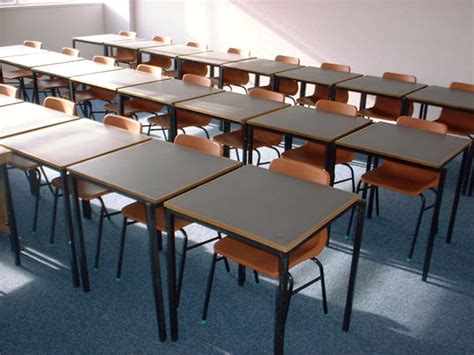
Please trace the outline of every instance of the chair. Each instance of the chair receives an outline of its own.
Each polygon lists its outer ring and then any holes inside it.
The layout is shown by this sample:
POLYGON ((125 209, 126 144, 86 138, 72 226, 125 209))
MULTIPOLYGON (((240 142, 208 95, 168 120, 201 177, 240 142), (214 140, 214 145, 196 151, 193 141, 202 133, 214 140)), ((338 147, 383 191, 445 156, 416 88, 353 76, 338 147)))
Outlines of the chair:
MULTIPOLYGON (((39 164, 28 159, 23 158, 13 154, 12 162, 9 164, 14 168, 16 168, 24 172, 30 183, 32 193, 35 195, 35 206, 32 232, 33 230, 33 235, 36 231, 38 216, 38 211, 40 195, 40 190, 41 186, 47 186, 53 195, 54 193, 52 187, 51 189, 52 181, 51 184, 42 166, 39 164), (41 176, 45 178, 45 183, 41 183, 41 176)), ((72 102, 61 98, 53 97, 46 97, 42 105, 47 108, 61 112, 68 115, 75 115, 75 104, 72 102)))
MULTIPOLYGON (((182 66, 182 75, 188 74, 192 74, 205 77, 208 72, 208 68, 206 64, 188 61, 183 61, 182 66)), ((207 45, 205 45, 195 42, 187 42, 186 46, 198 48, 202 48, 203 50, 207 49, 207 45)), ((177 71, 165 71, 164 75, 177 78, 177 71)))
MULTIPOLYGON (((42 91, 46 94, 47 91, 50 91, 52 95, 60 94, 59 89, 67 89, 69 85, 69 81, 64 78, 50 78, 48 79, 42 79, 37 81, 37 85, 38 91, 42 91)), ((63 47, 60 53, 74 57, 79 57, 80 51, 77 49, 67 47, 63 47)))
MULTIPOLYGON (((91 101, 96 100, 101 100, 106 102, 111 103, 111 100, 115 98, 116 94, 115 92, 99 88, 94 87, 90 87, 82 90, 75 91, 75 102, 80 105, 83 111, 85 116, 95 119, 91 101)), ((93 59, 94 62, 108 66, 115 66, 115 59, 111 57, 101 56, 94 56, 93 59)), ((65 94, 64 97, 69 98, 69 95, 65 94)))
MULTIPOLYGON (((442 108, 440 115, 436 120, 436 122, 442 123, 447 125, 448 129, 448 133, 450 133, 458 135, 467 136, 470 134, 474 134, 474 113, 470 112, 461 111, 448 108, 442 108)), ((452 82, 449 87, 450 89, 464 91, 474 93, 474 85, 465 83, 457 82, 452 82)))
MULTIPOLYGON (((191 127, 196 127, 202 129, 209 140, 209 133, 204 127, 211 123, 212 119, 203 115, 187 111, 177 110, 176 114, 177 116, 177 128, 184 131, 184 128, 191 127)), ((155 130, 152 126, 157 126, 159 130, 162 130, 166 139, 165 129, 170 129, 170 118, 168 114, 164 115, 156 115, 148 117, 148 135, 155 130)), ((212 85, 211 79, 192 74, 185 74, 183 77, 183 82, 193 85, 199 85, 205 87, 211 87, 212 85)))
MULTIPOLYGON (((398 99, 380 96, 376 96, 374 106, 364 109, 360 110, 360 116, 372 117, 392 121, 396 121, 400 115, 402 104, 402 100, 398 99)), ((395 73, 385 72, 382 77, 385 79, 394 80, 410 83, 416 83, 416 77, 412 75, 408 75, 395 73)), ((413 112, 414 103, 410 103, 408 109, 407 115, 411 116, 413 112)))
MULTIPOLYGON (((77 181, 78 194, 78 198, 88 203, 94 199, 98 199, 101 205, 99 228, 99 235, 101 235, 104 214, 110 221, 110 217, 115 213, 108 213, 103 200, 102 197, 110 192, 110 191, 94 184, 82 181, 77 181)), ((103 124, 122 129, 139 134, 141 133, 141 127, 140 123, 125 117, 109 114, 104 117, 103 124)), ((53 209, 50 233, 50 244, 53 245, 54 243, 57 209, 59 197, 63 197, 60 192, 62 188, 61 178, 59 177, 53 179, 51 183, 54 188, 54 198, 53 209)), ((72 184, 72 180, 68 180, 68 184, 72 184)), ((70 185, 68 189, 72 189, 72 185, 70 185)))
MULTIPOLYGON (((277 152, 278 157, 280 157, 280 151, 274 147, 279 145, 283 138, 283 135, 266 131, 261 129, 253 129, 253 148, 256 152, 258 157, 256 166, 266 164, 266 162, 261 162, 261 155, 257 148, 266 147, 271 148, 277 152)), ((237 157, 239 161, 238 149, 243 149, 242 142, 243 144, 242 128, 235 131, 220 134, 213 137, 213 139, 223 145, 231 147, 236 149, 237 157)), ((250 90, 248 95, 256 98, 270 100, 278 102, 284 102, 285 98, 284 94, 260 88, 254 88, 250 90)))
MULTIPOLYGON (((29 100, 26 90, 25 83, 25 79, 32 78, 33 74, 30 70, 26 69, 18 69, 13 71, 3 72, 3 79, 18 81, 20 89, 20 93, 22 94, 24 100, 29 100)), ((42 45, 42 42, 29 40, 25 40, 22 45, 26 46, 41 49, 42 45)))
MULTIPOLYGON (((320 143, 308 142, 299 148, 288 150, 282 154, 282 158, 303 162, 324 169, 326 162, 326 145, 320 143)), ((316 110, 317 110, 345 115, 355 119, 357 116, 357 108, 354 106, 339 102, 320 99, 316 104, 316 110)), ((351 178, 349 178, 334 182, 335 184, 351 180, 352 182, 352 191, 355 192, 355 181, 354 170, 349 164, 355 157, 355 153, 341 149, 336 149, 336 159, 335 164, 342 164, 348 167, 351 173, 351 178)))
MULTIPOLYGON (((224 86, 227 86, 232 92, 232 86, 237 86, 243 88, 246 94, 248 93, 248 89, 244 86, 248 84, 250 79, 249 74, 246 72, 234 69, 228 68, 224 68, 223 78, 224 86)), ((250 52, 246 52, 242 49, 234 48, 229 48, 227 52, 228 53, 242 55, 246 55, 250 56, 250 52)), ((219 77, 213 77, 212 80, 213 85, 217 86, 219 83, 219 77)))
MULTIPOLYGON (((156 113, 160 111, 163 107, 162 105, 144 100, 138 99, 132 99, 124 101, 123 114, 125 116, 131 116, 138 120, 137 114, 141 112, 152 113, 156 113)), ((136 69, 137 71, 144 72, 161 78, 163 68, 146 64, 139 64, 136 69)), ((108 112, 113 112, 118 113, 118 108, 117 104, 113 103, 109 103, 104 106, 108 112)))
MULTIPOLYGON (((259 282, 257 272, 265 275, 271 278, 278 278, 279 274, 279 261, 277 256, 268 252, 261 250, 240 241, 225 236, 214 244, 214 252, 207 285, 206 293, 201 322, 207 324, 207 316, 215 269, 216 263, 224 258, 234 261, 239 264, 239 268, 246 267, 254 270, 256 282, 259 282)), ((287 287, 288 296, 287 313, 289 308, 291 297, 303 289, 318 281, 321 281, 322 298, 324 315, 328 313, 323 266, 316 257, 320 254, 326 245, 328 238, 328 231, 325 229, 299 247, 290 255, 289 262, 289 270, 307 260, 312 260, 318 267, 320 275, 293 291, 294 280, 290 272, 289 275, 289 284, 287 287)), ((324 185, 328 185, 330 181, 329 174, 323 170, 311 165, 299 162, 281 159, 277 159, 272 161, 269 168, 273 172, 308 181, 314 183, 324 185)))
MULTIPOLYGON (((123 216, 123 221, 116 279, 120 281, 122 277, 122 266, 127 226, 131 224, 140 223, 146 223, 146 216, 144 204, 134 202, 124 207, 121 212, 123 216)), ((179 145, 183 147, 211 155, 218 156, 222 156, 223 148, 217 143, 201 137, 186 135, 178 135, 175 139, 175 144, 179 145)), ((184 237, 184 241, 182 251, 182 256, 180 262, 178 285, 178 298, 181 290, 183 280, 185 263, 187 251, 191 250, 203 245, 221 238, 220 234, 216 237, 210 239, 193 245, 188 247, 188 236, 183 228, 193 223, 176 217, 174 227, 176 231, 180 230, 184 237)), ((167 231, 165 216, 165 211, 163 207, 159 207, 155 209, 155 221, 159 239, 159 250, 162 250, 162 233, 167 231)), ((97 257, 96 262, 99 262, 97 257)))
MULTIPOLYGON (((115 55, 114 53, 111 57, 115 58, 115 62, 118 66, 118 63, 123 63, 129 65, 129 67, 133 68, 137 60, 136 53, 135 51, 131 49, 121 48, 117 47, 115 50, 115 55)), ((120 31, 119 34, 120 35, 124 36, 129 37, 132 39, 136 38, 136 32, 126 31, 120 31)))
MULTIPOLYGON (((278 92, 282 93, 291 100, 295 105, 296 103, 295 99, 292 96, 298 92, 298 82, 295 80, 280 78, 279 83, 279 87, 278 92)), ((298 65, 301 63, 299 58, 282 55, 278 55, 275 57, 275 61, 290 64, 298 65)), ((272 90, 272 83, 268 84, 270 85, 260 87, 265 89, 272 90)))
MULTIPOLYGON (((164 71, 172 66, 172 59, 168 57, 155 54, 149 54, 149 58, 148 62, 144 62, 144 64, 146 64, 161 67, 164 71)), ((167 36, 155 35, 152 40, 155 41, 159 42, 163 44, 171 44, 172 42, 172 38, 167 36)))
MULTIPOLYGON (((296 101, 298 104, 303 105, 314 106, 318 100, 322 99, 327 100, 329 97, 329 87, 321 85, 316 85, 314 93, 312 95, 298 98, 296 101)), ((351 69, 349 66, 340 64, 328 63, 321 63, 321 69, 328 70, 350 73, 351 69)), ((346 103, 348 102, 348 91, 343 89, 337 89, 336 92, 335 101, 346 103)))
POLYGON ((0 95, 16 98, 17 93, 18 89, 16 87, 9 85, 4 84, 0 84, 0 95))
MULTIPOLYGON (((426 200, 423 194, 426 190, 431 190, 436 193, 439 182, 439 173, 425 169, 386 160, 382 165, 362 175, 360 182, 358 183, 357 192, 361 191, 361 183, 368 184, 368 189, 375 189, 376 195, 376 214, 379 215, 378 198, 378 187, 410 196, 419 196, 422 201, 414 234, 407 259, 409 262, 412 258, 418 234, 424 211, 433 208, 434 204, 426 207, 426 200)), ((422 130, 444 135, 447 133, 448 129, 445 124, 436 122, 417 119, 406 116, 402 116, 397 119, 396 124, 403 127, 422 130)), ((353 214, 352 212, 347 232, 349 236, 353 214)))

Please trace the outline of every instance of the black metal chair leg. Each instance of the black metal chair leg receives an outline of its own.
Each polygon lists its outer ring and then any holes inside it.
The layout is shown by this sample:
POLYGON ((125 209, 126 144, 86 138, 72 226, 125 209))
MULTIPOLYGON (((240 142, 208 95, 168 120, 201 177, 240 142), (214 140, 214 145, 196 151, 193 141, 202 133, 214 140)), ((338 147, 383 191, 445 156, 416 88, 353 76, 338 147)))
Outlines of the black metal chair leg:
MULTIPOLYGON (((351 213, 347 228, 346 233, 346 238, 349 238, 351 231, 352 224, 354 216, 355 211, 355 207, 354 206, 351 210, 351 213)), ((357 185, 356 193, 358 194, 360 190, 361 186, 362 180, 360 180, 357 185)))
POLYGON ((41 180, 41 174, 42 174, 44 177, 46 182, 46 186, 47 186, 51 193, 52 194, 54 195, 54 192, 50 182, 44 170, 43 166, 40 166, 40 169, 41 173, 40 175, 39 176, 40 182, 41 180))
POLYGON ((254 150, 257 154, 257 161, 256 165, 259 166, 260 166, 261 160, 261 156, 260 152, 256 149, 254 150))
POLYGON ((235 150, 237 161, 240 161, 240 156, 238 150, 238 148, 234 148, 235 150))
POLYGON ((257 271, 253 270, 255 281, 255 283, 259 284, 259 276, 257 271))
POLYGON ((127 218, 125 217, 124 216, 123 221, 120 243, 119 254, 117 269, 116 276, 116 281, 119 282, 122 280, 122 266, 124 250, 126 234, 127 224, 127 218))
POLYGON ((312 258, 311 260, 316 263, 319 269, 321 281, 322 300, 323 302, 323 310, 324 314, 328 314, 327 297, 326 292, 325 279, 324 274, 324 270, 323 266, 320 261, 316 258, 312 258))
POLYGON ((354 193, 356 192, 355 177, 355 173, 353 167, 348 163, 343 165, 347 166, 349 168, 351 175, 352 192, 354 193))
POLYGON ((377 187, 375 187, 375 197, 376 211, 376 215, 379 216, 380 214, 379 197, 379 188, 377 187))
POLYGON ((204 131, 205 135, 206 135, 207 139, 210 139, 210 137, 209 133, 205 128, 201 126, 196 126, 199 128, 204 131))
POLYGON ((407 261, 411 261, 413 254, 417 238, 423 215, 425 208, 426 200, 423 194, 419 195, 422 201, 421 207, 419 213, 414 235, 412 241, 408 256, 407 261))
POLYGON ((56 223, 57 209, 58 202, 59 196, 59 189, 56 188, 54 191, 54 200, 53 205, 52 218, 50 232, 50 240, 49 242, 51 246, 54 244, 55 232, 56 223))
MULTIPOLYGON (((224 264, 226 269, 226 272, 229 273, 231 272, 229 264, 227 258, 224 257, 223 260, 224 260, 224 264)), ((222 239, 222 235, 219 231, 218 233, 218 238, 221 239, 222 239)))
POLYGON ((103 197, 98 197, 98 199, 101 205, 101 207, 103 210, 105 215, 110 222, 112 221, 111 218, 110 214, 108 212, 104 202, 102 198, 103 197))
POLYGON ((32 233, 34 234, 36 233, 38 218, 39 207, 40 193, 40 183, 36 184, 35 201, 34 213, 33 222, 32 233))
POLYGON ((243 265, 239 264, 238 267, 238 285, 242 287, 245 283, 246 277, 246 267, 243 265))
POLYGON ((163 249, 163 240, 161 231, 157 231, 158 243, 158 251, 162 251, 163 249))
POLYGON ((97 234, 96 251, 94 263, 94 269, 95 273, 98 270, 99 266, 100 253, 103 230, 103 223, 105 211, 105 207, 103 205, 101 208, 99 220, 98 230, 97 234))
POLYGON ((214 277, 215 269, 217 261, 217 255, 218 254, 214 253, 210 270, 207 284, 205 300, 202 312, 201 323, 206 325, 207 321, 207 316, 209 303, 211 294, 214 277))
POLYGON ((285 311, 284 323, 286 323, 286 321, 288 314, 291 300, 293 293, 294 281, 292 276, 291 273, 288 273, 288 284, 287 291, 288 295, 287 299, 288 299, 285 311))
POLYGON ((188 236, 186 232, 182 229, 180 230, 182 233, 184 238, 183 243, 182 253, 180 263, 179 273, 178 275, 177 296, 177 302, 179 308, 179 304, 182 286, 184 274, 184 270, 188 245, 188 236))

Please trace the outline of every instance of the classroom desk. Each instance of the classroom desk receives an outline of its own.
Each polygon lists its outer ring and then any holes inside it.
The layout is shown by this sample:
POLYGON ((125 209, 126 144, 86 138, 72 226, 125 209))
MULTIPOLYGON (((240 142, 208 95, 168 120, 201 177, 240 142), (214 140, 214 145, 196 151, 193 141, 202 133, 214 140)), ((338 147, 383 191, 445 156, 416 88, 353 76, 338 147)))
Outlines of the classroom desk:
MULTIPOLYGON (((43 50, 27 46, 21 45, 12 45, 8 46, 0 46, 0 59, 2 58, 21 55, 32 54, 40 52, 44 52, 46 50, 43 50)), ((3 78, 3 72, 1 64, 0 66, 0 84, 4 83, 3 78)))
POLYGON ((118 90, 119 98, 119 114, 123 114, 124 97, 137 98, 146 100, 152 102, 162 104, 168 106, 168 111, 170 118, 170 129, 169 140, 172 142, 177 133, 176 122, 176 111, 174 105, 179 102, 192 99, 215 94, 223 91, 222 89, 210 88, 184 82, 180 80, 172 79, 163 81, 129 87, 118 90))
MULTIPOLYGON (((4 58, 0 60, 5 63, 13 66, 25 69, 32 70, 33 67, 37 67, 47 65, 80 61, 84 58, 66 55, 58 52, 47 51, 34 54, 23 55, 4 58)), ((37 87, 37 75, 35 71, 32 71, 33 75, 34 95, 34 101, 39 104, 39 97, 37 87)))
POLYGON ((224 132, 230 132, 230 123, 236 123, 242 126, 243 132, 242 136, 243 142, 243 163, 247 164, 248 146, 248 128, 247 121, 251 119, 283 108, 289 106, 288 104, 261 99, 246 95, 229 92, 223 92, 221 93, 178 103, 174 106, 177 108, 199 113, 224 121, 224 132))
POLYGON ((210 51, 206 49, 193 47, 180 44, 172 44, 170 45, 148 48, 140 49, 138 52, 138 62, 142 63, 142 55, 143 53, 151 55, 156 55, 165 57, 170 58, 176 62, 176 67, 179 71, 178 65, 179 67, 179 61, 177 61, 177 57, 183 55, 189 55, 207 52, 210 51))
POLYGON ((122 35, 116 34, 102 34, 98 35, 91 35, 87 36, 73 37, 72 44, 73 48, 76 48, 77 42, 80 42, 90 44, 99 45, 103 46, 103 55, 108 57, 108 48, 105 44, 110 42, 127 41, 131 39, 130 37, 122 35))
POLYGON ((23 101, 14 97, 3 95, 0 94, 0 107, 15 104, 20 103, 24 102, 23 101))
MULTIPOLYGON (((424 262, 422 280, 426 281, 428 276, 432 252, 434 244, 436 226, 439 215, 445 180, 446 170, 445 166, 459 154, 463 151, 463 156, 453 202, 448 232, 449 239, 453 230, 468 153, 469 139, 456 136, 438 134, 421 130, 404 127, 383 122, 379 122, 362 129, 335 142, 337 147, 341 147, 369 155, 367 170, 370 169, 372 156, 403 163, 435 171, 440 173, 439 185, 435 203, 424 262)), ((373 199, 374 197, 372 191, 369 200, 368 217, 371 218, 373 199)), ((366 197, 366 189, 363 196, 366 197)))
POLYGON ((224 72, 226 68, 238 70, 243 71, 249 73, 255 74, 255 87, 258 87, 260 84, 260 75, 266 76, 270 77, 270 80, 273 85, 275 85, 274 75, 278 73, 294 69, 301 67, 300 65, 291 64, 273 60, 265 59, 259 59, 255 58, 232 63, 229 63, 222 65, 224 72))
POLYGON ((9 238, 11 247, 14 252, 15 264, 20 267, 21 263, 20 254, 21 254, 19 241, 16 224, 13 202, 12 198, 7 165, 12 161, 12 154, 10 150, 0 146, 0 165, 1 169, 0 182, 0 233, 7 235, 9 238))
MULTIPOLYGON (((77 163, 149 140, 150 138, 145 136, 131 133, 127 131, 109 126, 87 119, 81 119, 68 122, 3 139, 0 143, 19 156, 36 162, 59 172, 61 176, 62 186, 67 186, 67 167, 77 163)), ((63 199, 66 223, 66 231, 68 238, 69 255, 74 288, 80 286, 79 275, 77 267, 77 258, 69 198, 69 193, 63 189, 63 199)), ((80 265, 84 291, 89 291, 87 269, 80 265)))
POLYGON ((131 39, 126 41, 109 41, 104 43, 104 45, 110 48, 120 48, 130 50, 132 50, 137 53, 137 59, 139 65, 140 63, 140 57, 138 54, 139 50, 148 48, 166 46, 171 44, 165 44, 161 42, 151 40, 137 39, 131 39))
POLYGON ((301 82, 300 93, 300 97, 304 97, 306 93, 306 84, 321 85, 329 87, 329 100, 334 100, 336 93, 335 85, 361 76, 361 74, 353 73, 348 73, 308 66, 295 69, 279 73, 275 77, 276 81, 274 84, 277 89, 278 85, 278 79, 284 78, 301 82))
POLYGON ((274 353, 283 354, 283 346, 285 323, 285 312, 288 300, 287 290, 289 257, 296 249, 316 235, 351 207, 357 206, 358 211, 356 236, 355 236, 343 324, 343 331, 349 329, 354 291, 362 236, 365 202, 359 199, 355 194, 293 178, 264 169, 247 165, 168 201, 164 205, 167 210, 168 262, 169 300, 171 323, 171 340, 178 340, 178 329, 176 289, 176 279, 173 224, 175 216, 189 220, 226 234, 231 237, 273 254, 279 257, 279 286, 276 295, 275 320, 274 353), (290 209, 287 205, 287 201, 296 201, 290 209), (203 203, 203 201, 212 201, 212 203, 203 203))
MULTIPOLYGON (((119 89, 127 87, 164 80, 169 80, 170 78, 162 76, 156 76, 143 72, 126 68, 126 69, 98 73, 71 77, 70 80, 74 82, 113 91, 117 91, 119 89)), ((74 85, 69 86, 73 92, 72 99, 75 102, 74 85)))
MULTIPOLYGON (((156 230, 154 214, 156 208, 162 205, 164 201, 237 168, 240 164, 228 159, 209 155, 169 143, 153 139, 148 142, 70 167, 69 171, 73 177, 73 194, 76 222, 78 227, 79 241, 83 249, 83 238, 77 194, 76 178, 94 183, 116 192, 137 200, 146 206, 147 226, 149 235, 150 263, 159 336, 161 341, 166 340, 165 320, 159 254, 157 242, 158 238, 156 230)), ((174 249, 168 246, 168 253, 174 254, 174 249)), ((86 263, 85 250, 82 256, 84 264, 86 263)))
POLYGON ((336 87, 361 93, 359 109, 360 110, 366 109, 366 100, 367 94, 383 96, 402 100, 401 110, 400 115, 403 115, 407 113, 408 107, 406 96, 411 93, 426 87, 426 84, 414 83, 410 83, 373 76, 362 76, 362 77, 336 84, 336 87))
MULTIPOLYGON (((248 137, 249 152, 251 152, 254 128, 262 129, 277 133, 281 133, 286 135, 286 137, 294 137, 317 143, 326 145, 326 156, 324 169, 330 173, 332 183, 334 180, 334 173, 336 154, 335 141, 349 134, 370 124, 370 120, 358 117, 356 118, 329 112, 319 111, 313 108, 309 108, 302 106, 291 106, 281 110, 252 119, 248 121, 249 129, 249 139, 248 137)), ((285 149, 291 149, 291 141, 285 141, 285 149)), ((252 154, 249 154, 248 162, 252 164, 252 154)))
POLYGON ((64 113, 38 105, 27 102, 21 102, 16 104, 0 107, 0 138, 5 138, 16 135, 67 122, 72 121, 77 119, 77 117, 64 114, 64 113))
POLYGON ((208 52, 190 55, 183 55, 178 57, 178 78, 181 79, 182 77, 182 65, 183 61, 189 61, 197 63, 205 64, 210 66, 210 77, 214 76, 214 67, 217 66, 219 71, 218 75, 219 81, 218 87, 221 88, 223 87, 223 70, 222 65, 224 64, 238 62, 243 60, 255 58, 251 56, 225 52, 211 51, 208 52))

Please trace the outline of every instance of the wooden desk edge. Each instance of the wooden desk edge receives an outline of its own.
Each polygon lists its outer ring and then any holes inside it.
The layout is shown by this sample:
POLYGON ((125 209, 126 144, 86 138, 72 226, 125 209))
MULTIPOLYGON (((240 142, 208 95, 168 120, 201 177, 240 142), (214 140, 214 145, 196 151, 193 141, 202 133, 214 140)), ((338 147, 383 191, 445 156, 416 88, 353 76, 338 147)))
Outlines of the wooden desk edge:
POLYGON ((0 147, 0 165, 2 165, 9 164, 11 161, 13 157, 13 155, 12 151, 5 147, 1 146, 0 147))

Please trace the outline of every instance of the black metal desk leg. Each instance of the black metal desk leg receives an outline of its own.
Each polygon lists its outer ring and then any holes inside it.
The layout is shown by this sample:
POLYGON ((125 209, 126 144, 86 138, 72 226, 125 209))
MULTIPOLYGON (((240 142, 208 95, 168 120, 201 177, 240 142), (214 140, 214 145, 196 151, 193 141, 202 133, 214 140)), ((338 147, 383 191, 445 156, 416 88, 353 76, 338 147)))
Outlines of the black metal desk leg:
MULTIPOLYGON (((231 125, 229 121, 221 121, 222 123, 223 133, 231 132, 230 131, 230 129, 231 125)), ((224 149, 223 156, 228 158, 229 156, 229 148, 228 146, 224 146, 224 149)))
POLYGON ((285 151, 292 149, 293 139, 292 135, 286 134, 284 139, 285 139, 284 143, 285 147, 284 146, 285 151))
POLYGON ((438 190, 435 203, 431 224, 429 236, 424 262, 422 280, 425 281, 427 280, 433 248, 434 248, 434 243, 436 232, 437 226, 437 222, 439 215, 441 202, 444 188, 446 172, 446 168, 442 168, 440 174, 438 190))
MULTIPOLYGON (((366 165, 366 173, 371 170, 373 156, 372 155, 368 155, 366 165)), ((367 196, 368 183, 364 183, 363 189, 362 192, 362 199, 365 200, 366 200, 367 196)))
POLYGON ((254 85, 255 87, 259 87, 260 85, 260 75, 256 73, 255 74, 255 80, 254 85))
POLYGON ((182 74, 183 76, 182 69, 182 61, 178 58, 175 59, 175 60, 177 71, 177 77, 178 79, 182 79, 182 74))
MULTIPOLYGON (((367 218, 372 218, 373 208, 375 194, 374 193, 374 188, 371 188, 369 194, 369 201, 367 211, 367 218)), ((378 156, 374 157, 374 163, 373 165, 374 169, 377 168, 379 162, 379 158, 377 157, 378 156)))
POLYGON ((74 38, 72 41, 72 46, 75 50, 76 46, 76 41, 74 38))
POLYGON ((11 245, 15 255, 15 265, 19 266, 21 265, 20 254, 21 254, 20 243, 17 229, 13 203, 7 165, 2 165, 2 178, 4 186, 5 199, 5 203, 7 211, 7 217, 8 225, 10 232, 10 239, 11 245))
POLYGON ((122 94, 120 93, 118 93, 118 110, 117 114, 119 115, 123 115, 124 113, 124 98, 122 94))
POLYGON ((284 336, 286 316, 286 312, 288 304, 289 297, 288 286, 288 280, 289 256, 286 254, 279 254, 279 285, 276 292, 275 313, 274 345, 274 354, 283 354, 284 350, 284 336))
POLYGON ((33 99, 36 104, 40 104, 39 99, 38 84, 37 80, 37 76, 36 72, 33 71, 33 75, 32 79, 33 83, 33 99))
POLYGON ((360 251, 362 240, 364 222, 365 210, 365 201, 359 200, 357 207, 357 217, 356 232, 354 242, 349 280, 346 300, 346 304, 344 314, 343 326, 342 327, 343 331, 347 332, 349 329, 351 318, 354 294, 360 251))
POLYGON ((141 53, 140 49, 137 50, 137 56, 136 54, 137 60, 137 66, 142 63, 142 51, 141 53))
POLYGON ((83 232, 81 215, 79 201, 77 183, 77 179, 72 177, 72 200, 74 215, 76 230, 78 238, 79 246, 79 261, 81 273, 81 277, 82 285, 84 292, 90 292, 90 287, 88 274, 87 259, 83 232))
POLYGON ((170 127, 168 135, 168 141, 170 142, 174 142, 174 140, 177 134, 177 126, 178 126, 177 122, 177 118, 176 109, 172 106, 168 106, 168 112, 170 120, 170 127))
POLYGON ((325 169, 330 175, 330 186, 333 186, 335 178, 335 166, 336 152, 336 148, 334 143, 327 143, 326 146, 325 168, 325 169))
POLYGON ((69 92, 71 101, 75 102, 75 89, 74 84, 70 79, 69 82, 69 92))
POLYGON ((72 216, 70 204, 67 174, 65 170, 60 170, 61 177, 61 181, 63 193, 63 202, 65 214, 66 224, 66 232, 68 236, 69 254, 73 283, 74 287, 79 287, 80 285, 78 268, 77 263, 77 257, 75 241, 72 223, 72 216))
POLYGON ((470 146, 468 152, 468 157, 466 162, 464 178, 464 183, 462 191, 462 194, 466 195, 468 191, 469 179, 471 174, 471 170, 474 157, 474 135, 470 135, 469 137, 471 140, 470 146))
POLYGON ((108 56, 109 55, 108 50, 108 45, 107 47, 104 43, 103 48, 103 50, 104 56, 108 56))
POLYGON ((271 78, 272 88, 273 91, 278 92, 280 84, 280 78, 275 75, 274 74, 271 78))
POLYGON ((174 215, 167 210, 166 212, 167 234, 168 256, 167 258, 168 262, 168 290, 169 306, 171 341, 178 341, 178 318, 177 312, 178 304, 178 300, 176 288, 176 263, 175 246, 174 219, 175 221, 174 215))
POLYGON ((335 85, 331 85, 330 87, 329 85, 328 95, 328 99, 332 101, 334 101, 336 96, 336 87, 335 85))
POLYGON ((367 94, 365 93, 361 93, 359 106, 359 110, 362 110, 366 108, 366 106, 367 94))
POLYGON ((466 148, 463 153, 460 169, 453 202, 448 230, 447 238, 446 239, 446 243, 450 243, 452 239, 453 232, 457 211, 460 197, 461 193, 461 189, 463 182, 464 177, 466 173, 465 169, 467 164, 467 159, 469 155, 468 152, 468 148, 466 148))
POLYGON ((300 98, 305 97, 306 91, 306 82, 301 82, 300 89, 300 98))
POLYGON ((248 157, 247 162, 248 164, 252 164, 253 162, 253 131, 254 131, 252 126, 248 126, 247 134, 248 138, 248 143, 247 141, 248 147, 248 157))
POLYGON ((408 113, 408 109, 409 105, 408 100, 405 98, 402 99, 400 115, 402 116, 407 114, 408 113))
POLYGON ((165 314, 164 309, 162 286, 159 255, 158 246, 158 238, 155 221, 155 205, 148 202, 146 204, 146 210, 147 226, 149 237, 150 267, 151 267, 152 285, 154 294, 155 306, 155 310, 157 319, 159 338, 162 342, 166 340, 165 314))
POLYGON ((243 164, 247 164, 248 154, 252 152, 249 152, 248 149, 248 125, 244 123, 242 126, 242 156, 243 154, 242 160, 243 164))
POLYGON ((224 84, 224 70, 222 66, 220 66, 218 67, 219 79, 218 88, 222 89, 224 84))

